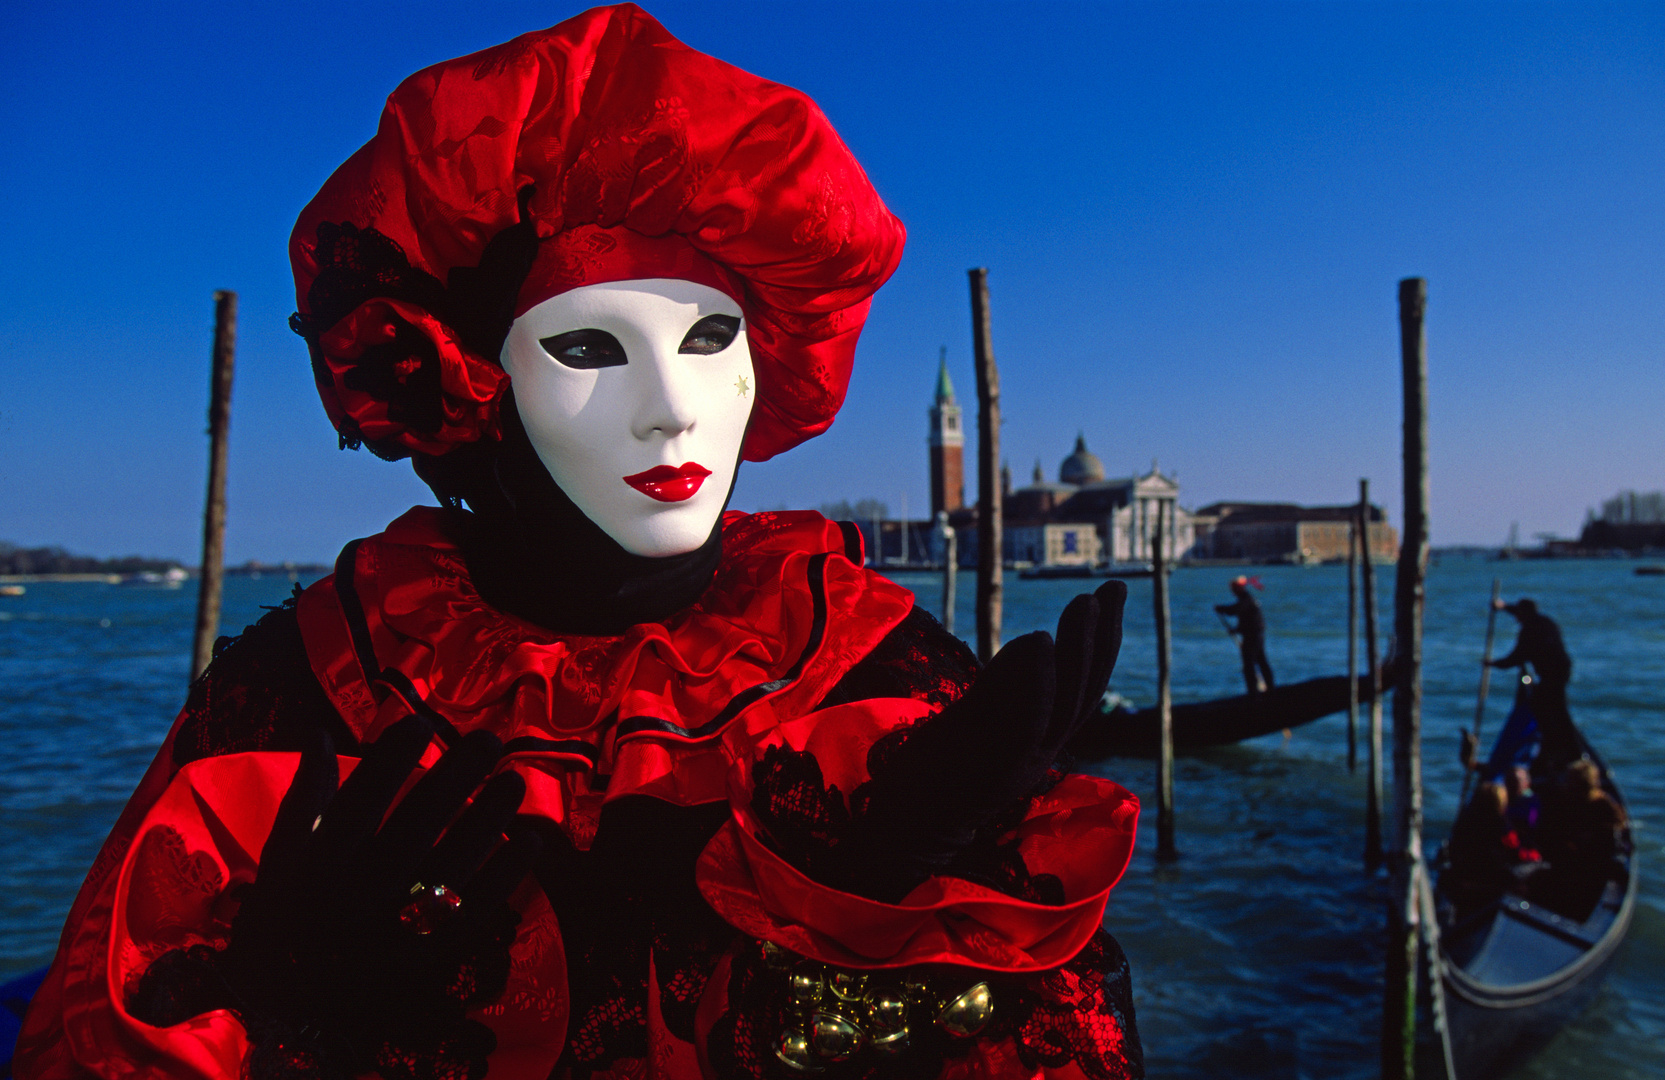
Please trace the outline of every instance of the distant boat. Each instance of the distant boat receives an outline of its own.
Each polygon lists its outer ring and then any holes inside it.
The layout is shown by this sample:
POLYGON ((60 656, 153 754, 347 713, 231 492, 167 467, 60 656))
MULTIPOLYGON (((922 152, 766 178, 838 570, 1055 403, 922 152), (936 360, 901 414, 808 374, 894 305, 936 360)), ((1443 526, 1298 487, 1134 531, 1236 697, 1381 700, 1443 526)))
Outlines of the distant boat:
POLYGON ((1101 577, 1102 571, 1089 564, 1073 564, 1071 565, 1047 565, 1033 566, 1019 571, 1018 576, 1022 579, 1061 579, 1101 577))
POLYGON ((0 596, 20 596, 25 595, 26 590, 24 586, 19 584, 5 584, 0 586, 0 596))
POLYGON ((1126 578, 1149 577, 1155 572, 1149 562, 1130 562, 1096 566, 1088 564, 1052 565, 1033 566, 1019 571, 1018 577, 1025 580, 1040 579, 1102 578, 1126 578))
MULTIPOLYGON (((1347 709, 1349 702, 1348 677, 1339 675, 1280 685, 1255 695, 1242 695, 1202 702, 1173 704, 1171 711, 1173 744, 1176 752, 1195 751, 1289 729, 1347 709)), ((1069 745, 1074 753, 1090 758, 1113 756, 1153 756, 1159 752, 1160 720, 1157 708, 1130 709, 1119 705, 1085 724, 1069 745)), ((1371 695, 1367 676, 1358 678, 1360 702, 1368 702, 1371 695)), ((1385 693, 1391 682, 1392 672, 1385 669, 1380 676, 1385 693)))
POLYGON ((164 588, 179 588, 190 576, 185 570, 175 567, 162 572, 154 571, 142 571, 129 575, 121 580, 124 585, 152 586, 164 588))
MULTIPOLYGON (((1562 910, 1509 892, 1461 920, 1445 892, 1451 867, 1443 866, 1440 878, 1441 965, 1456 1080, 1486 1080, 1503 1074, 1535 1053, 1593 999, 1631 923, 1638 895, 1638 864, 1627 830, 1618 854, 1586 885, 1585 895, 1594 902, 1593 910, 1562 910)), ((1530 680, 1523 680, 1513 710, 1494 747, 1490 764, 1498 766, 1501 746, 1525 723, 1533 723, 1524 692, 1530 680)), ((1602 769, 1604 791, 1622 806, 1625 801, 1603 762, 1580 733, 1585 753, 1602 769)))
POLYGON ((1646 565, 1637 566, 1634 570, 1635 575, 1640 576, 1665 576, 1665 565, 1648 564, 1646 565))

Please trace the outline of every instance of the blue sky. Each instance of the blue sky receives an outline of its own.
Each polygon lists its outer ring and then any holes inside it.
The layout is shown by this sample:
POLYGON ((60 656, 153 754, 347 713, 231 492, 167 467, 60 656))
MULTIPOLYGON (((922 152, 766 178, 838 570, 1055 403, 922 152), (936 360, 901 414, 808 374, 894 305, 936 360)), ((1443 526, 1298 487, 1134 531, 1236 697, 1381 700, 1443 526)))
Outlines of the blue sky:
MULTIPOLYGON (((919 514, 926 504, 925 413, 941 345, 969 414, 973 403, 967 268, 989 266, 1007 457, 1021 482, 1040 458, 1050 478, 1080 430, 1114 476, 1160 463, 1178 474, 1187 506, 1222 499, 1350 500, 1362 475, 1399 518, 1397 280, 1428 277, 1434 542, 1500 542, 1509 528, 1575 534, 1586 508, 1622 488, 1665 489, 1665 6, 1584 4, 1240 3, 1233 4, 703 3, 644 5, 688 44, 811 94, 831 118, 911 234, 903 267, 875 301, 846 407, 830 433, 770 463, 743 467, 734 504, 743 509, 876 497, 919 514)), ((284 245, 295 216, 333 168, 373 132, 384 95, 416 68, 557 22, 582 8, 558 3, 9 6, 0 85, 0 541, 196 559, 206 464, 205 415, 213 289, 237 289, 242 303, 230 470, 228 559, 321 560, 428 495, 406 466, 338 450, 285 317, 295 306, 284 245)))

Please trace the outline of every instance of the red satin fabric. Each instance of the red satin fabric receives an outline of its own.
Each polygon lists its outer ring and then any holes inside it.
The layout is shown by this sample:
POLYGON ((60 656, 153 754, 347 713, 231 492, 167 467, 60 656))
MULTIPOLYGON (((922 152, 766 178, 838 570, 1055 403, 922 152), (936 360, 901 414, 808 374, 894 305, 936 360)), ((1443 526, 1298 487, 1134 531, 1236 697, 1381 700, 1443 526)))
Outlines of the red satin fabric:
POLYGON ((921 701, 872 698, 780 722, 750 718, 724 735, 731 759, 730 800, 733 816, 702 853, 696 876, 705 899, 725 920, 744 932, 829 964, 864 969, 944 962, 1016 973, 1053 968, 1074 956, 1099 926, 1108 894, 1123 873, 1133 851, 1139 802, 1130 792, 1109 780, 1071 774, 1035 803, 1013 835, 1030 873, 1056 875, 1065 889, 1063 906, 1037 905, 958 878, 932 877, 894 905, 830 889, 811 881, 770 848, 750 810, 751 766, 770 746, 782 745, 814 755, 827 786, 848 794, 867 780, 867 750, 888 732, 917 721, 930 711, 921 701))
MULTIPOLYGON (((850 667, 869 652, 912 608, 912 593, 847 560, 841 528, 812 512, 730 513, 724 518, 723 559, 710 587, 695 604, 662 623, 642 624, 615 638, 555 634, 492 608, 472 588, 461 554, 446 530, 449 511, 418 507, 358 546, 352 579, 379 667, 400 671, 416 695, 463 733, 484 726, 515 750, 516 740, 539 740, 542 747, 512 753, 508 760, 529 782, 525 810, 564 824, 578 845, 587 846, 604 795, 589 784, 595 773, 610 776, 604 798, 643 793, 686 806, 725 799, 727 760, 712 731, 701 740, 653 729, 621 736, 614 720, 646 719, 693 731, 707 726, 744 691, 783 678, 801 661, 799 676, 742 710, 735 719, 766 726, 809 711, 850 667), (805 657, 817 621, 809 573, 817 555, 826 612, 818 646, 805 657), (550 744, 588 743, 598 755, 592 771, 582 755, 550 744)), ((365 675, 340 590, 331 576, 302 593, 297 612, 315 674, 344 719, 361 738, 371 738, 413 710, 404 689, 365 675)))
MULTIPOLYGON (((123 1006, 129 990, 154 960, 168 950, 199 944, 224 946, 236 905, 229 891, 254 879, 260 853, 298 762, 297 754, 251 753, 208 759, 185 766, 137 824, 136 839, 117 872, 99 886, 72 946, 64 952, 63 1038, 75 1060, 105 1075, 138 1075, 178 1080, 238 1077, 248 1044, 242 1024, 226 1010, 216 1010, 170 1028, 155 1028, 132 1017, 123 1006)), ((554 916, 540 890, 529 880, 512 898, 523 919, 512 951, 509 984, 497 1002, 472 1014, 493 1028, 499 1043, 492 1059, 494 1077, 544 1080, 559 1055, 568 1012, 564 952, 554 916)), ((60 1070, 34 1072, 38 1058, 20 1055, 17 1076, 74 1074, 60 1070)), ((342 777, 349 774, 357 759, 341 758, 342 777)))
MULTIPOLYGON (((453 268, 476 266, 488 240, 519 219, 518 192, 529 184, 537 189, 527 211, 545 240, 590 225, 606 231, 605 237, 577 236, 546 245, 520 295, 517 312, 573 285, 626 278, 683 277, 692 254, 721 268, 725 290, 741 299, 757 373, 758 399, 743 448, 747 460, 764 460, 825 430, 842 404, 869 299, 900 261, 905 232, 819 109, 806 96, 690 49, 632 3, 592 10, 551 28, 418 72, 390 95, 376 135, 340 167, 301 214, 290 242, 300 310, 311 315, 307 294, 320 269, 314 257, 318 224, 349 222, 390 237, 417 268, 444 282, 453 268)), ((333 418, 333 385, 319 385, 333 418)))
POLYGON ((627 227, 577 226, 539 243, 537 257, 519 294, 515 312, 517 318, 538 303, 566 291, 588 285, 642 278, 684 279, 716 289, 743 305, 746 300, 746 282, 739 274, 711 260, 680 235, 648 236, 627 227))
MULTIPOLYGON (((333 424, 340 429, 344 417, 350 417, 362 437, 373 442, 395 439, 411 451, 438 455, 461 443, 501 438, 496 405, 509 383, 508 373, 468 351, 444 324, 419 307, 400 301, 376 298, 361 305, 320 337, 320 345, 332 382, 332 393, 324 399, 333 424), (392 344, 405 327, 424 337, 438 359, 442 422, 436 431, 422 432, 389 416, 390 401, 353 384, 350 374, 368 349, 392 344)), ((421 357, 403 355, 390 361, 390 377, 402 383, 415 376, 424 362, 421 357)))

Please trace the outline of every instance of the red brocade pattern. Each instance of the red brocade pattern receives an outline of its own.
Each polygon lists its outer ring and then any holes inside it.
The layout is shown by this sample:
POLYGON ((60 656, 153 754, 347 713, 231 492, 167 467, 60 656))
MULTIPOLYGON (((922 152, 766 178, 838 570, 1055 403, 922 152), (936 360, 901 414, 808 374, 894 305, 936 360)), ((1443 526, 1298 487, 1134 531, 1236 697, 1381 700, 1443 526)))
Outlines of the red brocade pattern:
MULTIPOLYGON (((220 651, 107 844, 71 912, 58 958, 27 1022, 15 1074, 27 1080, 145 1075, 175 1080, 306 1075, 309 1043, 245 1028, 188 958, 220 946, 294 766, 297 731, 324 722, 349 754, 418 703, 461 732, 484 726, 501 733, 530 789, 521 810, 563 837, 512 900, 521 919, 509 952, 506 990, 467 1016, 492 1033, 491 1080, 658 1078, 771 1075, 761 1049, 779 1030, 764 984, 747 984, 743 960, 762 938, 824 961, 871 969, 941 964, 998 976, 999 1036, 957 1043, 894 1074, 988 1080, 1113 1080, 1141 1075, 1123 959, 1097 927, 1105 897, 1131 851, 1137 801, 1107 781, 1069 775, 1003 820, 966 877, 933 877, 895 906, 827 888, 783 859, 797 813, 808 841, 833 835, 886 741, 969 686, 976 665, 900 589, 863 569, 840 528, 812 514, 729 515, 722 564, 706 596, 675 618, 613 638, 562 638, 483 605, 446 533, 449 511, 420 510, 348 550, 341 578, 322 581, 220 651), (814 761, 761 824, 751 809, 754 779, 777 763, 814 761), (710 1071, 717 1060, 759 1063, 764 1072, 710 1071), (631 716, 656 721, 621 735, 631 716)), ((481 1045, 390 1045, 384 1076, 459 1077, 478 1068, 481 1045)))

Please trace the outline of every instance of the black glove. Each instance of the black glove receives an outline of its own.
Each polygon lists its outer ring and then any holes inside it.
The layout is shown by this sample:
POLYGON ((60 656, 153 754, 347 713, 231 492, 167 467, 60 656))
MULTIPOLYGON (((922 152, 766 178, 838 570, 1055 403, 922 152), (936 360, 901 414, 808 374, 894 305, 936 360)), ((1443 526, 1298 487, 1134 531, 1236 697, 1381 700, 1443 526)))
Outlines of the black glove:
POLYGON ((894 903, 930 875, 944 873, 980 830, 1036 793, 1076 729, 1096 711, 1119 654, 1126 583, 1113 579, 1090 596, 1078 595, 1061 614, 1056 638, 1039 631, 1011 641, 990 661, 964 696, 935 715, 876 745, 868 758, 870 781, 851 794, 851 821, 830 846, 805 858, 807 872, 828 884, 894 903))
MULTIPOLYGON (((480 785, 502 754, 498 738, 480 730, 464 737, 388 812, 433 737, 428 722, 413 716, 394 725, 374 744, 345 783, 340 783, 333 745, 321 729, 302 759, 263 849, 258 873, 232 922, 229 944, 211 960, 254 1044, 244 1071, 252 1078, 353 1077, 375 1069, 388 1079, 442 1075, 482 1077, 495 1040, 489 1029, 464 1017, 465 1010, 502 992, 518 917, 505 901, 536 859, 540 841, 528 831, 499 844, 524 794, 524 780, 509 772, 480 785)), ((159 960, 144 981, 165 983, 170 970, 159 960)), ((143 1006, 148 991, 142 982, 129 1007, 143 1006)))

